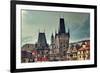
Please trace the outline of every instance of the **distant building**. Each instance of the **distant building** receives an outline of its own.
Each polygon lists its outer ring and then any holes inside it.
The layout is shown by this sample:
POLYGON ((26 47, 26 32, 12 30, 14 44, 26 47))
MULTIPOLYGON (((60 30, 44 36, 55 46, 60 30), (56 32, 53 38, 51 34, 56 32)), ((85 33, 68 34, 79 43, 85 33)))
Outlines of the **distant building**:
POLYGON ((71 58, 72 56, 72 60, 77 60, 77 50, 76 46, 74 46, 71 52, 72 53, 71 56, 72 54, 71 58))
POLYGON ((82 40, 84 41, 73 42, 75 43, 70 43, 69 47, 70 49, 70 56, 69 54, 70 60, 89 60, 90 58, 90 40, 82 40))
POLYGON ((90 41, 84 41, 81 46, 82 47, 78 50, 77 54, 78 54, 77 58, 78 56, 78 60, 89 60, 90 58, 90 41))
POLYGON ((33 62, 32 55, 32 53, 27 51, 22 50, 21 53, 21 62, 24 63, 29 62, 33 62))
POLYGON ((31 51, 30 52, 34 49, 35 49, 35 45, 33 44, 26 44, 22 46, 21 50, 27 51, 31 51))
POLYGON ((26 44, 22 46, 21 49, 21 62, 24 63, 29 62, 33 62, 32 51, 35 50, 35 45, 33 44, 26 44))

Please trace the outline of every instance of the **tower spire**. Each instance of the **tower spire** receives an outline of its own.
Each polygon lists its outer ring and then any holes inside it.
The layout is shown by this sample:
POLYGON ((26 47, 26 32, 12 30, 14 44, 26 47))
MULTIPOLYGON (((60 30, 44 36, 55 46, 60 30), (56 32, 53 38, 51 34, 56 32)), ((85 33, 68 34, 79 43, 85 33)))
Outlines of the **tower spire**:
POLYGON ((60 18, 59 29, 59 34, 64 33, 66 33, 65 27, 64 18, 60 18))

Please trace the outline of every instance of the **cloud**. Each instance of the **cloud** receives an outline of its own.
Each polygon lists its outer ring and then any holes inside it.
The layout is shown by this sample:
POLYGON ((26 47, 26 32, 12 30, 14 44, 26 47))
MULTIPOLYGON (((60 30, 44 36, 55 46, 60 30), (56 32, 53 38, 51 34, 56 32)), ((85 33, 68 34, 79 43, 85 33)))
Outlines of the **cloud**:
POLYGON ((45 30, 47 42, 49 42, 50 44, 51 34, 56 32, 55 31, 55 30, 58 31, 59 23, 59 21, 62 14, 64 17, 66 29, 67 32, 68 27, 69 27, 71 35, 71 40, 76 40, 86 38, 90 37, 89 36, 90 30, 89 32, 90 27, 89 18, 89 16, 90 18, 89 13, 76 13, 72 12, 74 13, 68 12, 54 12, 42 11, 22 10, 22 41, 23 39, 22 43, 33 42, 33 44, 36 40, 37 42, 38 34, 39 30, 43 32, 45 30))

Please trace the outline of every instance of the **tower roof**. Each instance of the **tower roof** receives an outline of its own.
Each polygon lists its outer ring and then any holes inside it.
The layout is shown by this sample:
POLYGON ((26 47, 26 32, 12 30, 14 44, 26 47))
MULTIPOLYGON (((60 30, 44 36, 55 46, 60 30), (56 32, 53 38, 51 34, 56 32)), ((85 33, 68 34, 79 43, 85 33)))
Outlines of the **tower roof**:
POLYGON ((38 39, 38 43, 42 45, 47 46, 47 43, 45 33, 43 33, 39 32, 38 39))
POLYGON ((65 27, 64 18, 60 18, 59 29, 59 33, 58 31, 59 34, 64 33, 66 33, 65 27))

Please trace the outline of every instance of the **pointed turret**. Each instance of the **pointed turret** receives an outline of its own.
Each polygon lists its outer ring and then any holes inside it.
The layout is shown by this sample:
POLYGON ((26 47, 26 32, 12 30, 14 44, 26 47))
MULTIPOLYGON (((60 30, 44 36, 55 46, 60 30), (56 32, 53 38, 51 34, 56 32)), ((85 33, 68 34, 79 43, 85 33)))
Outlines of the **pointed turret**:
POLYGON ((70 31, 68 27, 68 35, 70 39, 70 31))
POLYGON ((55 43, 54 42, 54 37, 52 32, 51 39, 51 44, 55 43))

